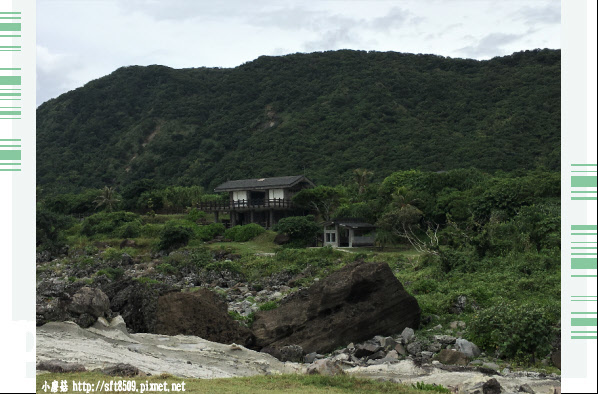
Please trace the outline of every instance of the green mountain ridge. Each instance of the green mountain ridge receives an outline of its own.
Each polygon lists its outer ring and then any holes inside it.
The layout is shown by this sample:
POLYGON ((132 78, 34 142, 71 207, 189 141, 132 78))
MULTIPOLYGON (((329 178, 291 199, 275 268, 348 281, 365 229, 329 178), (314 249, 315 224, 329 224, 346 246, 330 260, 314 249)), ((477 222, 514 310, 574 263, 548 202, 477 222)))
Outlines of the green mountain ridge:
POLYGON ((199 68, 175 70, 164 66, 127 66, 43 104, 37 109, 37 182, 42 188, 62 192, 124 184, 146 178, 164 185, 201 185, 209 189, 228 179, 305 174, 317 183, 337 184, 350 177, 353 169, 368 168, 378 180, 397 170, 417 169, 435 171, 474 167, 487 171, 543 168, 557 171, 560 166, 560 50, 543 49, 518 53, 485 61, 445 58, 441 56, 347 50, 260 58, 232 69, 199 68))

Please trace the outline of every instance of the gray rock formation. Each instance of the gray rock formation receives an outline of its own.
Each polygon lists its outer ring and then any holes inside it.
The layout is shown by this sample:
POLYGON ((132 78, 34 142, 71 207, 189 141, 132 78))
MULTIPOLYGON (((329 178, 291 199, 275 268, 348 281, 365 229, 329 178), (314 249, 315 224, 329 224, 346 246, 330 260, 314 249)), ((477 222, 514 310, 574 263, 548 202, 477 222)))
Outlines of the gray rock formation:
POLYGON ((464 366, 468 364, 469 360, 467 356, 460 352, 453 350, 446 349, 442 349, 437 356, 437 360, 444 364, 455 365, 460 365, 464 366))
POLYGON ((414 330, 411 328, 407 327, 402 331, 401 336, 403 340, 403 343, 406 344, 410 343, 413 339, 415 335, 414 330))
POLYGON ((62 361, 60 360, 52 359, 39 362, 36 366, 36 369, 39 370, 55 373, 83 372, 87 370, 81 363, 67 362, 62 361))
POLYGON ((480 349, 474 344, 471 342, 460 338, 456 340, 455 345, 455 349, 470 358, 474 358, 479 356, 481 353, 480 349))
POLYGON ((312 363, 307 369, 307 374, 317 374, 329 376, 341 375, 345 373, 342 368, 335 363, 330 360, 323 359, 321 360, 317 360, 312 363))
POLYGON ((79 314, 88 314, 96 318, 104 315, 110 308, 110 301, 107 295, 99 289, 87 287, 83 287, 73 295, 71 302, 68 308, 70 312, 73 312, 79 314))

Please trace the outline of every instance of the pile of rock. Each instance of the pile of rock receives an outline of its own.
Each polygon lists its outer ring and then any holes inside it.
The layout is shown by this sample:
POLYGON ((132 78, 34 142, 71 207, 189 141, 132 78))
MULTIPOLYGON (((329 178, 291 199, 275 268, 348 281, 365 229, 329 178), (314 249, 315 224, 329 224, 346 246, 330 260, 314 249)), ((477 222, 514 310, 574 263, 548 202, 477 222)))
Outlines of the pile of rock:
MULTIPOLYGON (((436 335, 427 340, 419 340, 416 336, 414 330, 410 328, 405 328, 400 335, 390 336, 376 336, 371 339, 357 344, 351 343, 345 348, 335 350, 328 356, 314 352, 306 354, 303 358, 303 362, 310 363, 325 359, 341 365, 346 368, 358 366, 365 366, 396 363, 404 359, 411 359, 418 364, 442 364, 468 366, 471 360, 480 356, 481 352, 477 346, 466 339, 458 338, 448 335, 436 335)), ((296 361, 300 347, 294 346, 295 356, 293 360, 280 357, 284 354, 288 354, 287 347, 281 348, 278 353, 270 353, 284 361, 296 361)))
POLYGON ((285 285, 281 286, 277 285, 259 291, 251 290, 248 285, 241 284, 231 289, 215 289, 216 293, 219 290, 225 294, 224 297, 228 303, 228 310, 233 311, 244 317, 246 317, 259 310, 259 305, 264 303, 273 301, 277 302, 282 300, 291 290, 291 288, 285 285))
POLYGON ((48 321, 61 321, 68 320, 73 321, 82 327, 89 327, 100 317, 112 317, 114 315, 110 309, 110 301, 107 295, 99 289, 85 286, 81 283, 77 284, 69 284, 66 281, 55 280, 44 282, 44 286, 36 295, 36 319, 38 326, 48 321))

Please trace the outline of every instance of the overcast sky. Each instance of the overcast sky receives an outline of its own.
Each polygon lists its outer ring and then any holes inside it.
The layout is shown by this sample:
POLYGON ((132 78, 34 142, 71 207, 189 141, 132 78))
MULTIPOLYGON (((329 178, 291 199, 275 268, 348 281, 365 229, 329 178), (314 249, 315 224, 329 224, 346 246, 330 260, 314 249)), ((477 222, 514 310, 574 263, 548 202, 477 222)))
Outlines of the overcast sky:
POLYGON ((539 48, 560 48, 560 25, 561 13, 559 0, 417 0, 350 0, 209 0, 37 0, 37 105, 107 74, 122 66, 159 64, 175 68, 202 67, 234 67, 263 55, 282 55, 290 53, 348 49, 434 54, 452 57, 483 59, 510 54, 516 51, 539 48))

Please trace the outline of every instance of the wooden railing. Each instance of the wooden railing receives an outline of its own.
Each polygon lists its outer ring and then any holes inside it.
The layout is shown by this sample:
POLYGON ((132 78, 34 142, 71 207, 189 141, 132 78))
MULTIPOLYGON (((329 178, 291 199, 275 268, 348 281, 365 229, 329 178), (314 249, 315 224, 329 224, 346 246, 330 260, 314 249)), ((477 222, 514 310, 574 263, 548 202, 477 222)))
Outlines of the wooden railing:
POLYGON ((249 200, 237 200, 226 202, 206 202, 197 204, 199 209, 205 211, 220 211, 235 210, 259 208, 286 209, 293 208, 292 200, 287 199, 253 199, 249 200))

